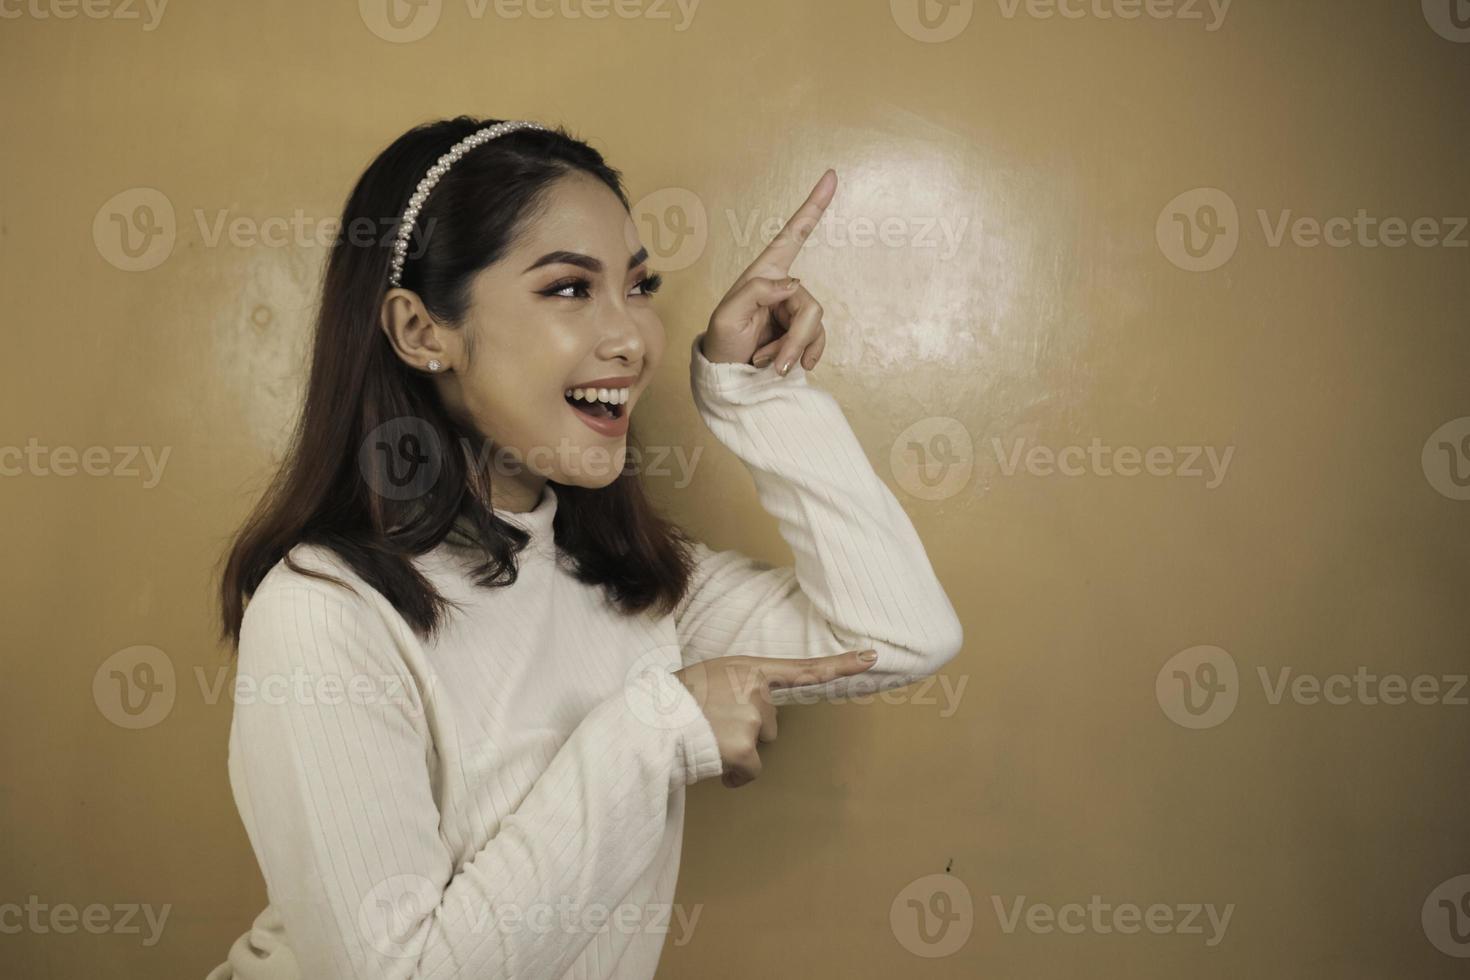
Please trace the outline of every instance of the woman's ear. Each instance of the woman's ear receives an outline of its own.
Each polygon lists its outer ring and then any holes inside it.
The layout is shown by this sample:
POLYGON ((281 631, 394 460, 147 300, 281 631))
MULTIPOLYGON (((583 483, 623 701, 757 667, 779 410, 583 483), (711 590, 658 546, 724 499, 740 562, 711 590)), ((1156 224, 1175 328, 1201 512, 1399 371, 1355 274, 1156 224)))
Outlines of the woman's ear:
POLYGON ((454 363, 449 347, 451 331, 437 323, 429 314, 417 293, 403 288, 391 288, 385 296, 380 311, 380 325, 398 357, 411 368, 430 373, 441 373, 451 368, 454 363))

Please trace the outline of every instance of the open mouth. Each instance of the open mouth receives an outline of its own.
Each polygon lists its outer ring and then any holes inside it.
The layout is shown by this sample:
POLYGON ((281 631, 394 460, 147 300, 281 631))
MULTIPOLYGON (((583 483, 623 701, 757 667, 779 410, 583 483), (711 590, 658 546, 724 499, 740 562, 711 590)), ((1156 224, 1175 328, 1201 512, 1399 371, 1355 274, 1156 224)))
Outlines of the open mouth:
POLYGON ((576 410, 594 418, 615 420, 621 418, 626 408, 622 402, 627 396, 627 389, 609 392, 601 397, 599 391, 584 391, 580 398, 575 391, 568 391, 564 396, 568 403, 576 410))

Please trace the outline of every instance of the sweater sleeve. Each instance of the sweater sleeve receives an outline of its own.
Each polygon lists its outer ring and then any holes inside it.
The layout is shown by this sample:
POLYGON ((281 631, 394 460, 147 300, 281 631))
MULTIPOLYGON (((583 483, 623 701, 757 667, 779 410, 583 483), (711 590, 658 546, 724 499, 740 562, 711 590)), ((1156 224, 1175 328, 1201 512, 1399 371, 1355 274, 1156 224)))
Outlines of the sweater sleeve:
POLYGON ((247 607, 240 643, 239 676, 230 745, 231 786, 302 978, 562 977, 593 935, 586 929, 531 928, 538 910, 616 905, 654 859, 665 829, 671 791, 722 771, 714 734, 687 688, 667 670, 644 670, 586 715, 521 802, 471 860, 457 864, 443 839, 433 786, 452 774, 439 773, 427 713, 435 710, 431 684, 418 677, 399 647, 417 641, 405 624, 331 586, 264 584, 247 607))
POLYGON ((702 333, 691 347, 691 385, 697 410, 716 439, 746 464, 763 508, 772 515, 794 555, 794 566, 776 567, 732 550, 716 551, 698 542, 694 582, 674 615, 685 664, 732 654, 806 659, 871 647, 879 654, 876 665, 861 674, 817 685, 774 691, 773 703, 891 690, 936 672, 959 653, 963 637, 961 624, 905 511, 873 469, 832 394, 811 384, 799 360, 784 378, 772 367, 710 362, 701 351, 702 333))

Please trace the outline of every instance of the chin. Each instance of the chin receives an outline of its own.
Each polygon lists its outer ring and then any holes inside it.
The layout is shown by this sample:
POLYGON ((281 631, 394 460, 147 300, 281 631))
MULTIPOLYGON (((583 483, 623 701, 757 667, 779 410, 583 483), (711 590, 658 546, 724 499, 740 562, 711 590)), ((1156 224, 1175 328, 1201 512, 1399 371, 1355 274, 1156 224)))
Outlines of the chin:
POLYGON ((592 490, 603 489, 615 483, 620 474, 610 474, 604 475, 596 474, 579 473, 575 474, 567 474, 554 481, 558 484, 575 486, 583 489, 592 490))
POLYGON ((553 479, 558 483, 593 490, 610 486, 621 476, 627 464, 628 450, 626 438, 610 439, 594 438, 582 438, 571 444, 574 448, 567 458, 558 461, 559 475, 553 479))

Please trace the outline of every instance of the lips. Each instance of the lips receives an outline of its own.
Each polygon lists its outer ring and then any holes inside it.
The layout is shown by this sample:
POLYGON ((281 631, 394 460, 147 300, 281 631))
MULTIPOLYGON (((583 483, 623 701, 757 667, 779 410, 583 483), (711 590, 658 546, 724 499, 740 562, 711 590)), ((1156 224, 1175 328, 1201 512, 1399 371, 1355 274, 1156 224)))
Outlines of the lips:
POLYGON ((586 388, 620 388, 631 387, 637 380, 637 376, 616 376, 592 379, 571 383, 566 386, 567 389, 586 388))
POLYGON ((635 375, 591 379, 573 384, 564 389, 564 400, 581 421, 598 434, 616 438, 626 433, 631 405, 625 400, 631 398, 631 387, 637 379, 635 375), (577 396, 579 390, 583 397, 577 396))
POLYGON ((573 383, 564 388, 564 398, 581 419, 589 423, 603 423, 591 426, 598 431, 612 427, 621 422, 625 423, 630 408, 624 402, 631 394, 631 388, 637 379, 635 375, 594 378, 573 383), (579 390, 584 397, 576 396, 579 390))

